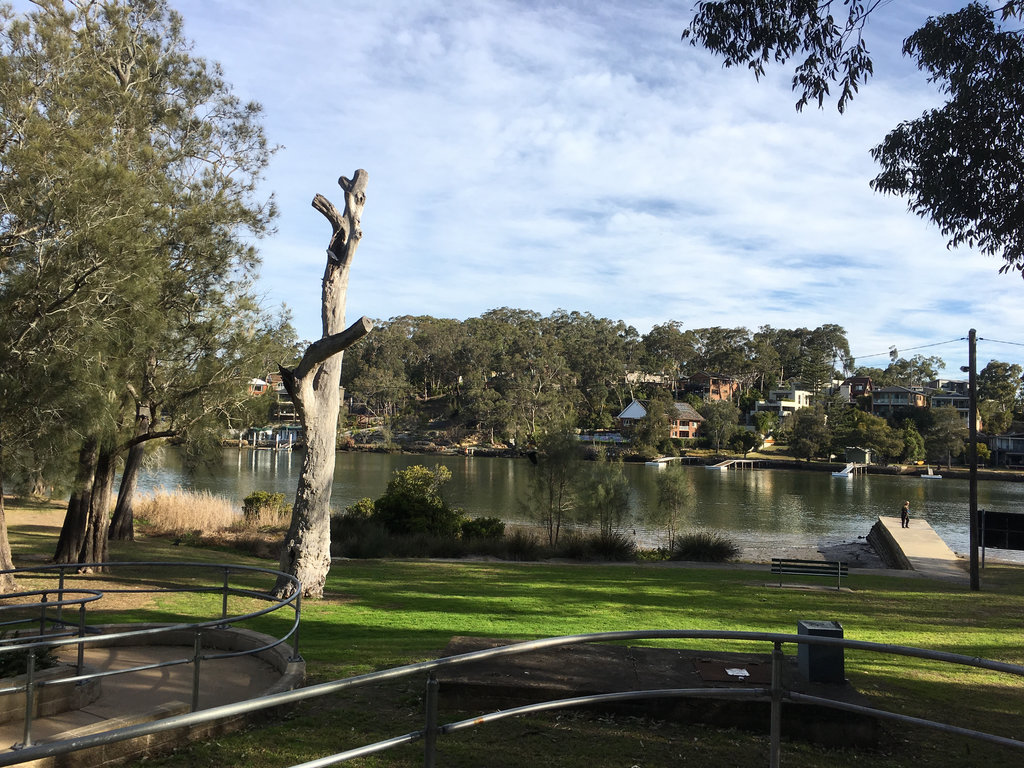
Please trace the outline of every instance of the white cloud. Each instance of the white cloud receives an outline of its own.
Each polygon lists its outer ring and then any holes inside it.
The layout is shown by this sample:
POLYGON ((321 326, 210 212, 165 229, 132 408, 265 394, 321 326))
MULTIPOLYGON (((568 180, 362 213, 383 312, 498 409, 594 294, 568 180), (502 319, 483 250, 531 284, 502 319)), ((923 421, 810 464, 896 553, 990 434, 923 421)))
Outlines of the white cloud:
MULTIPOLYGON (((256 0, 173 0, 201 54, 220 61, 239 94, 264 103, 270 139, 284 145, 268 173, 267 189, 275 191, 282 211, 278 235, 262 244, 265 284, 273 303, 288 302, 305 337, 319 334, 319 283, 329 231, 309 203, 315 191, 339 200, 335 179, 363 166, 371 175, 362 242, 350 283, 349 315, 421 314, 463 318, 503 305, 535 310, 575 309, 628 322, 642 331, 673 318, 692 326, 799 327, 831 322, 846 327, 855 354, 963 337, 969 328, 1020 329, 1024 320, 1019 279, 996 274, 999 263, 964 251, 949 252, 936 229, 906 212, 904 202, 873 194, 867 184, 876 171, 868 152, 895 125, 937 102, 935 90, 898 52, 901 39, 940 6, 920 2, 883 5, 868 32, 877 74, 842 117, 832 107, 796 114, 787 70, 772 71, 759 84, 746 70, 724 70, 715 58, 678 40, 689 15, 687 7, 669 3, 602 4, 506 2, 439 3, 392 0, 361 4, 256 0)), ((964 350, 937 351, 958 362, 964 350)))

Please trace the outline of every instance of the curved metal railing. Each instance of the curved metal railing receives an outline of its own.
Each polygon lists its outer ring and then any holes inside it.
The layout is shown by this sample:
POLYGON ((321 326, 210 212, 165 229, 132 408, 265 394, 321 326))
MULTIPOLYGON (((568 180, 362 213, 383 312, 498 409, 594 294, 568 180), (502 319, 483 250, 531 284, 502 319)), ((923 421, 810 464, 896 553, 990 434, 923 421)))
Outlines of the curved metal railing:
POLYGON ((778 768, 781 749, 782 706, 789 702, 834 708, 882 719, 917 725, 1024 751, 1024 741, 939 722, 822 697, 804 694, 785 688, 782 671, 785 657, 782 649, 785 644, 805 644, 917 658, 983 669, 1024 677, 1024 666, 934 650, 814 635, 735 631, 687 630, 644 630, 608 632, 548 638, 478 651, 398 667, 128 727, 70 741, 56 742, 27 749, 15 755, 0 755, 0 767, 8 765, 199 724, 346 691, 370 684, 384 682, 427 673, 424 728, 297 765, 290 768, 321 768, 419 741, 424 741, 424 766, 434 767, 436 738, 523 714, 588 705, 603 702, 649 698, 694 697, 764 701, 770 704, 770 767, 778 768), (439 686, 435 673, 440 670, 553 648, 589 643, 630 641, 651 639, 666 640, 696 639, 741 641, 772 644, 772 674, 770 687, 734 689, 715 688, 667 689, 613 693, 548 701, 490 713, 443 725, 437 725, 439 686))
POLYGON ((92 680, 185 664, 194 664, 191 703, 191 712, 198 709, 202 662, 261 653, 292 640, 292 657, 299 659, 298 635, 301 610, 301 585, 296 578, 276 570, 252 566, 186 562, 145 562, 138 561, 82 564, 54 564, 3 571, 17 577, 54 575, 58 582, 52 587, 4 595, 4 602, 0 607, 0 660, 5 655, 23 654, 25 661, 24 681, 1 689, 0 694, 25 693, 25 733, 20 749, 31 748, 34 701, 38 689, 53 685, 79 684, 92 680), (108 594, 201 593, 221 595, 220 616, 200 621, 183 621, 115 632, 103 631, 88 623, 87 607, 102 608, 102 598, 108 594), (185 657, 106 671, 88 672, 84 665, 84 651, 91 644, 129 643, 133 639, 152 641, 153 637, 183 631, 193 634, 193 652, 185 657), (293 610, 293 620, 285 632, 262 646, 234 651, 203 651, 202 632, 210 628, 225 629, 283 609, 293 610), (218 577, 218 584, 168 587, 141 584, 119 587, 104 584, 102 589, 81 589, 68 585, 69 580, 91 582, 109 578, 112 571, 144 568, 150 578, 161 569, 188 569, 192 575, 210 571, 218 577), (40 653, 55 654, 67 646, 75 646, 77 651, 75 674, 52 680, 36 680, 36 663, 40 653), (232 585, 232 574, 266 575, 273 579, 272 587, 284 583, 288 590, 282 598, 275 597, 270 589, 260 590, 244 584, 232 585), (249 598, 266 602, 265 607, 233 615, 228 611, 231 597, 249 598), (73 622, 64 615, 68 608, 78 608, 73 622))

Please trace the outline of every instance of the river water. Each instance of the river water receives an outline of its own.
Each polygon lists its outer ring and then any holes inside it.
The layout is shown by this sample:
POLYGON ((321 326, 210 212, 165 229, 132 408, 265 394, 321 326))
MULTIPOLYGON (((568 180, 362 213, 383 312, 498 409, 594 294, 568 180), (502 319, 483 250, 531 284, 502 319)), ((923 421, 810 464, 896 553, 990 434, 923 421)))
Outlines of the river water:
MULTIPOLYGON (((910 476, 860 475, 848 479, 831 477, 830 473, 772 469, 711 471, 701 466, 684 467, 689 486, 689 505, 679 530, 705 529, 780 548, 854 541, 866 536, 878 515, 897 516, 903 501, 910 500, 912 518, 926 519, 955 552, 968 552, 968 481, 945 479, 924 480, 910 476)), ((530 523, 524 505, 532 464, 524 459, 338 452, 331 507, 339 512, 359 498, 381 496, 393 472, 416 464, 447 466, 453 478, 444 490, 446 500, 471 516, 496 516, 510 523, 530 523)), ((166 451, 140 476, 139 491, 148 492, 158 488, 205 490, 241 502, 251 491, 262 490, 294 496, 302 459, 301 453, 225 449, 220 466, 188 475, 174 451, 166 451)), ((664 532, 648 522, 649 512, 656 504, 656 475, 661 470, 641 464, 626 464, 623 469, 632 486, 632 514, 625 526, 646 547, 663 543, 664 532)), ((979 508, 1011 512, 1024 511, 1024 483, 985 481, 979 483, 979 508)))

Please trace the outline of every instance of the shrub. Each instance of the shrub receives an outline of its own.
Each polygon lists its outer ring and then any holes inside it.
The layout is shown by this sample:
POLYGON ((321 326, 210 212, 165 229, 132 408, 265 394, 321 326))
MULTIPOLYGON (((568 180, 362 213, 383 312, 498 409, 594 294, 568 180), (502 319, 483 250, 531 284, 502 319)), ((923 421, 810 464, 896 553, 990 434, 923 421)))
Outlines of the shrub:
POLYGON ((503 521, 498 518, 492 517, 478 517, 470 519, 463 519, 461 526, 462 539, 466 540, 473 539, 500 539, 504 536, 505 530, 505 525, 503 521))
MULTIPOLYGON (((26 674, 27 670, 29 652, 28 649, 13 649, 0 656, 0 678, 13 677, 26 674)), ((35 648, 34 669, 37 671, 57 666, 60 662, 56 654, 56 649, 50 646, 35 648)), ((0 638, 7 639, 7 633, 0 633, 0 638)), ((26 638, 26 642, 30 639, 26 638)))
POLYGON ((344 512, 344 516, 353 519, 368 519, 374 514, 374 501, 369 498, 365 497, 358 500, 346 508, 344 512))
POLYGON ((556 548, 556 555, 564 558, 576 560, 584 560, 589 559, 590 553, 587 540, 584 536, 576 532, 569 532, 561 537, 556 548))
POLYGON ((365 559, 386 557, 391 554, 392 538, 380 525, 367 518, 345 515, 332 517, 330 521, 331 537, 331 556, 365 559))
POLYGON ((517 527, 502 540, 504 545, 503 549, 505 558, 515 561, 531 561, 537 559, 541 548, 537 537, 531 532, 517 527))
POLYGON ((284 517, 288 512, 284 494, 264 491, 254 491, 243 499, 243 516, 247 524, 254 524, 258 521, 267 517, 279 519, 284 517))
POLYGON ((679 560, 707 562, 726 562, 739 554, 739 547, 731 540, 726 537, 714 533, 701 531, 686 534, 681 536, 676 540, 672 553, 672 560, 679 560))
POLYGON ((375 501, 373 518, 394 535, 422 533, 456 539, 461 531, 462 515, 460 510, 450 507, 441 495, 441 487, 451 479, 451 471, 439 464, 431 470, 421 465, 416 465, 403 470, 396 470, 388 484, 385 495, 375 501))
POLYGON ((594 556, 598 559, 613 561, 630 561, 636 559, 637 549, 634 539, 619 532, 601 532, 589 539, 589 547, 594 556))

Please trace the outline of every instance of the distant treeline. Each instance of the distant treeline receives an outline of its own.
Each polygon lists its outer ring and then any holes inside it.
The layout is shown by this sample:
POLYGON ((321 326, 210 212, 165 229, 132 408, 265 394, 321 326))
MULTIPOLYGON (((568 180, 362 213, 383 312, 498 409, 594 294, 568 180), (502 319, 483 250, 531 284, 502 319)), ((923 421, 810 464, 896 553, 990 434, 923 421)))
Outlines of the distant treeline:
POLYGON ((852 361, 844 328, 830 324, 816 328, 778 329, 763 325, 758 329, 713 327, 686 329, 676 320, 658 325, 645 335, 623 322, 579 312, 556 311, 546 317, 529 310, 499 308, 464 321, 426 316, 402 316, 378 323, 374 331, 346 354, 343 377, 347 397, 374 415, 394 421, 403 417, 419 420, 441 408, 454 424, 490 430, 500 439, 524 439, 555 421, 586 429, 607 429, 633 397, 648 396, 655 387, 669 385, 701 370, 740 378, 745 391, 763 391, 794 377, 813 389, 823 387, 838 373, 851 372, 852 361))

